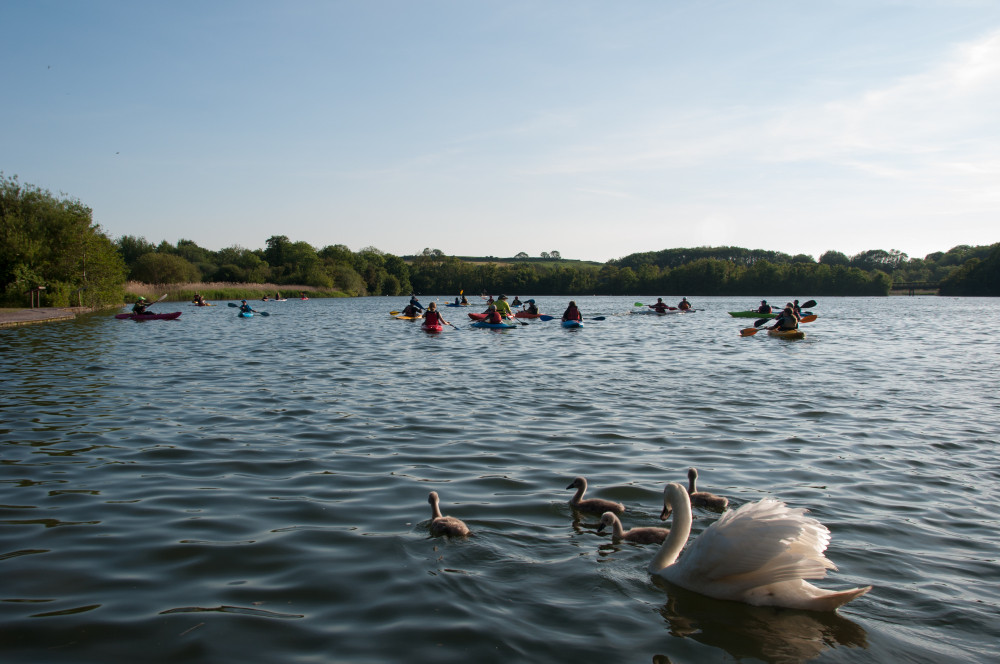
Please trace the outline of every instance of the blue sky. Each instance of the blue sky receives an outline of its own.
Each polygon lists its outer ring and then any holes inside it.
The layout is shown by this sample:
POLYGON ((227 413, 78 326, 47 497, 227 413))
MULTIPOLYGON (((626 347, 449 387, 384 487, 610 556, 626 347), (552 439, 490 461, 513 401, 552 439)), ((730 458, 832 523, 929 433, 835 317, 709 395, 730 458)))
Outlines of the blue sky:
POLYGON ((636 252, 686 246, 729 245, 811 254, 897 248, 915 257, 959 245, 1000 242, 1000 3, 973 1, 607 1, 431 0, 171 2, 6 0, 0 4, 0 90, 0 168, 5 175, 82 200, 110 236, 138 235, 155 242, 188 238, 212 250, 235 245, 260 249, 272 234, 320 246, 375 247, 401 256, 434 247, 450 255, 509 255, 557 250, 565 257, 604 261, 636 252))

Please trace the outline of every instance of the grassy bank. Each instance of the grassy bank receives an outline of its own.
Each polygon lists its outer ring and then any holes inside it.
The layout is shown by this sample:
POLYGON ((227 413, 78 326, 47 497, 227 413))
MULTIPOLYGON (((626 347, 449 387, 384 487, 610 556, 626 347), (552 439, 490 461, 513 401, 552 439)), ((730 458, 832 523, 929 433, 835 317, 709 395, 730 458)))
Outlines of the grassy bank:
POLYGON ((299 297, 303 292, 308 298, 350 297, 344 292, 332 290, 324 290, 308 286, 296 285, 280 285, 268 283, 197 282, 168 284, 150 284, 132 281, 125 284, 125 300, 132 303, 139 295, 152 299, 157 299, 165 293, 168 301, 192 301, 195 295, 199 293, 207 300, 260 300, 266 295, 272 299, 279 292, 282 298, 299 297))

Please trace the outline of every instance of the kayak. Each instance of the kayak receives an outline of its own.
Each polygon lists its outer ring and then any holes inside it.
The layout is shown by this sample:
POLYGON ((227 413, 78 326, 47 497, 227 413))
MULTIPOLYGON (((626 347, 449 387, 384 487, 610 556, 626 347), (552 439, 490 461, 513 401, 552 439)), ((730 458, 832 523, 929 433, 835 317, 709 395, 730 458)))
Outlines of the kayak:
POLYGON ((218 306, 210 303, 203 303, 205 304, 197 303, 192 303, 196 306, 203 307, 216 306, 218 306))
POLYGON ((543 315, 541 314, 533 314, 523 311, 519 311, 514 314, 515 318, 536 319, 543 315))
POLYGON ((693 313, 693 311, 688 311, 676 309, 660 312, 650 309, 634 311, 630 313, 637 314, 646 314, 659 315, 680 314, 693 313))
POLYGON ((768 329, 768 335, 771 336, 786 339, 805 339, 805 332, 799 329, 784 331, 772 329, 768 329))
POLYGON ((513 324, 507 323, 488 323, 484 321, 480 320, 471 324, 472 327, 482 328, 499 329, 504 329, 515 328, 518 326, 513 324))
POLYGON ((411 321, 420 320, 424 317, 421 315, 413 316, 395 315, 394 318, 401 320, 407 320, 411 321))
MULTIPOLYGON (((484 313, 468 313, 469 319, 481 321, 485 319, 488 314, 484 313)), ((509 320, 513 317, 507 316, 503 317, 509 320)))
POLYGON ((237 315, 242 318, 252 318, 253 316, 253 312, 239 312, 237 315))
POLYGON ((470 306, 472 305, 468 303, 462 304, 448 303, 444 306, 453 307, 463 307, 470 306))
POLYGON ((181 312, 174 312, 170 313, 148 313, 144 314, 126 313, 117 314, 114 316, 118 319, 147 320, 172 320, 178 318, 181 314, 181 312))
POLYGON ((562 326, 568 328, 575 328, 582 327, 583 323, 581 321, 573 320, 568 320, 566 321, 562 321, 562 326))
POLYGON ((430 333, 435 333, 443 331, 443 324, 433 324, 429 325, 425 323, 421 325, 422 329, 430 333))

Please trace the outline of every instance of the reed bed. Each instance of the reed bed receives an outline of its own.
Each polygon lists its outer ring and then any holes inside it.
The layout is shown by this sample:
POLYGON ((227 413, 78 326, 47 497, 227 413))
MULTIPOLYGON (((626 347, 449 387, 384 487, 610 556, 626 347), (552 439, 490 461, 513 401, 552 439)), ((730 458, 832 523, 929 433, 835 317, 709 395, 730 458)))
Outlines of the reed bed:
POLYGON ((162 284, 149 284, 130 280, 125 285, 126 300, 133 301, 140 295, 152 299, 158 299, 163 293, 167 295, 166 301, 190 301, 199 293, 207 300, 225 300, 260 299, 264 296, 272 297, 279 292, 282 297, 298 297, 304 292, 309 298, 338 297, 350 297, 346 293, 334 290, 325 290, 305 285, 282 285, 270 283, 197 282, 162 284))

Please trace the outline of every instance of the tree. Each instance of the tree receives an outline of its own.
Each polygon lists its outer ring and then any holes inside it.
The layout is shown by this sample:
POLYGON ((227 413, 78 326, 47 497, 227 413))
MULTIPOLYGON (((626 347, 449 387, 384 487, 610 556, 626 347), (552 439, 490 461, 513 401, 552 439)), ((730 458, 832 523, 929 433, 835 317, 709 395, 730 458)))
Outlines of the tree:
POLYGON ((561 259, 561 255, 559 251, 550 251, 549 253, 549 257, 553 259, 561 259))
POLYGON ((820 256, 819 263, 826 265, 834 266, 837 265, 846 266, 850 263, 850 259, 843 253, 838 251, 830 250, 820 256))
POLYGON ((178 255, 160 253, 149 253, 139 258, 133 266, 131 273, 132 278, 138 281, 150 284, 158 284, 181 283, 199 281, 201 277, 200 271, 190 262, 178 255))
POLYGON ((547 252, 543 251, 540 255, 541 258, 546 259, 550 258, 550 254, 547 252))
POLYGON ((49 192, 32 185, 22 185, 15 176, 7 179, 0 171, 0 285, 6 302, 24 305, 26 290, 44 285, 43 304, 49 306, 66 306, 83 302, 90 306, 103 306, 121 302, 125 277, 125 265, 115 245, 92 219, 92 210, 75 199, 58 199, 49 192))
POLYGON ((529 256, 526 252, 522 251, 520 252, 513 257, 516 259, 525 259, 529 258, 529 256))

